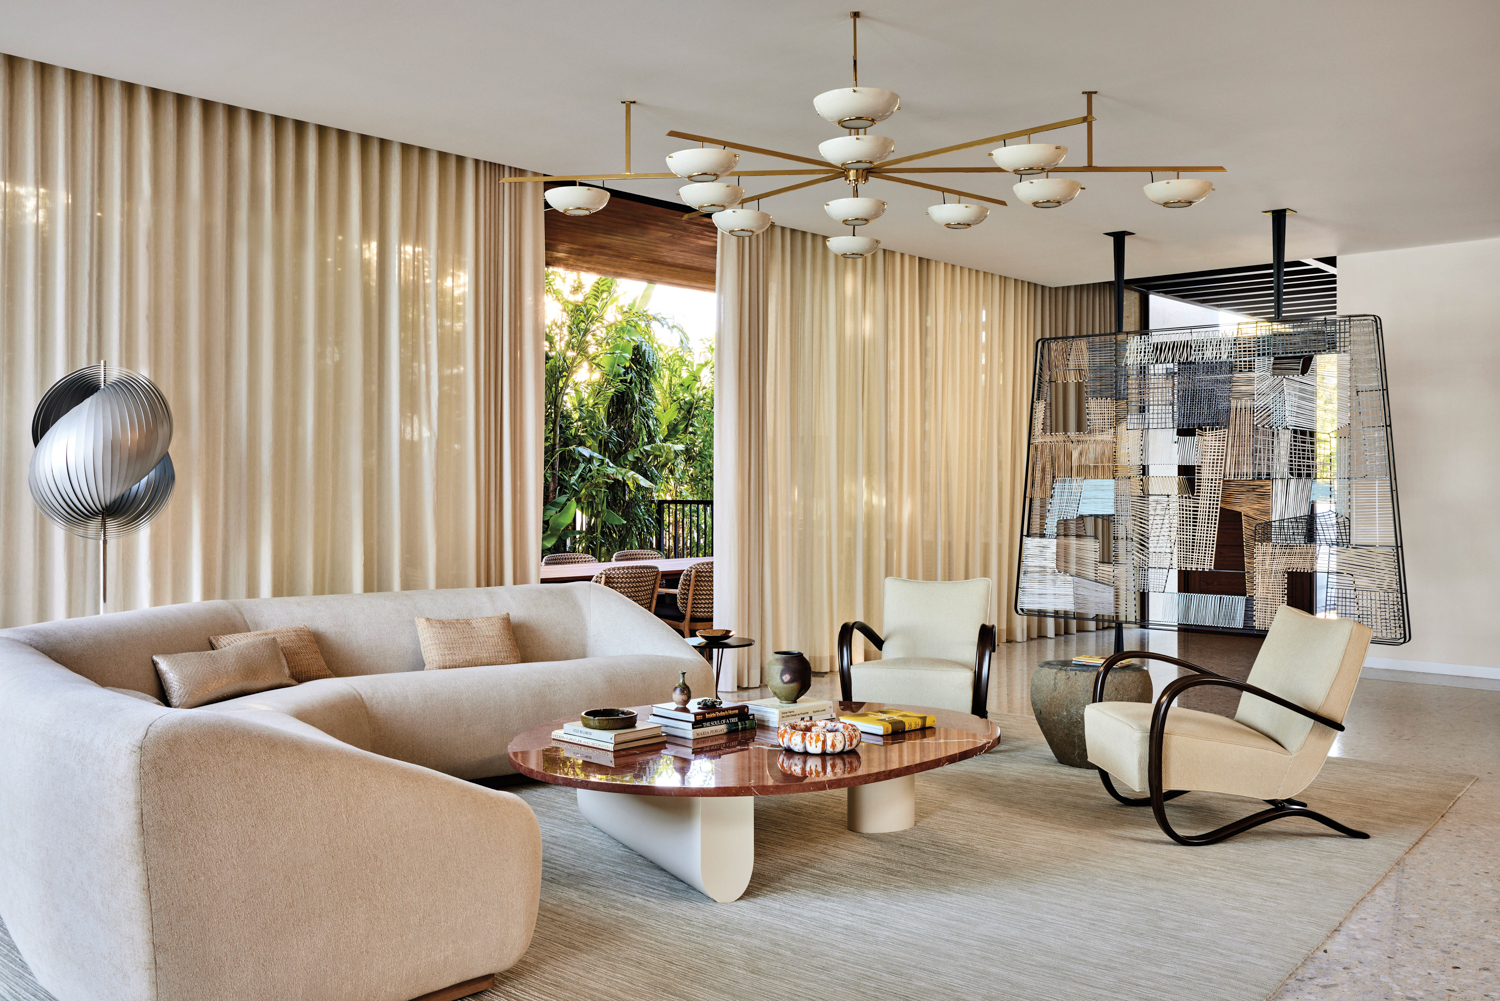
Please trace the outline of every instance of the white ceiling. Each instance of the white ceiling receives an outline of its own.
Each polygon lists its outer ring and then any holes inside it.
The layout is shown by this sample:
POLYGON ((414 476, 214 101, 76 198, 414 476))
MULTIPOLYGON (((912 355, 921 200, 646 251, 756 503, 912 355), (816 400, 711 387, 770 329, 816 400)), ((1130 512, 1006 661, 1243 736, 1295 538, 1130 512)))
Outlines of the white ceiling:
MULTIPOLYGON (((1500 236, 1500 130, 1494 110, 1500 106, 1500 4, 1492 0, 1257 0, 1251 4, 1219 0, 1003 0, 761 0, 754 2, 575 0, 256 0, 10 0, 0 21, 0 51, 233 104, 556 174, 623 169, 621 98, 635 98, 635 168, 662 171, 662 156, 686 144, 663 135, 672 128, 815 156, 818 141, 842 133, 812 113, 812 95, 848 84, 849 4, 862 2, 861 81, 900 92, 903 109, 878 130, 897 140, 897 156, 1082 114, 1082 89, 1096 89, 1096 163, 1222 163, 1216 194, 1190 210, 1163 210, 1144 199, 1139 175, 1077 175, 1089 189, 1060 210, 1037 211, 1011 197, 1008 175, 972 175, 950 183, 1012 202, 973 231, 945 232, 924 216, 937 195, 886 183, 863 189, 891 202, 886 216, 865 231, 893 249, 1052 285, 1110 279, 1110 230, 1134 230, 1128 272, 1140 276, 1264 262, 1270 258, 1267 208, 1297 208, 1288 228, 1289 256, 1294 259, 1500 236)), ((778 223, 831 235, 838 232, 820 205, 848 190, 836 182, 766 201, 778 223)), ((982 147, 928 163, 988 165, 982 147)), ((675 183, 625 182, 641 193, 672 199, 675 183)), ((1052 133, 1083 160, 1083 129, 1052 133)), ((777 162, 747 155, 744 168, 769 168, 777 162)), ((746 182, 752 192, 788 183, 762 180, 746 182)))

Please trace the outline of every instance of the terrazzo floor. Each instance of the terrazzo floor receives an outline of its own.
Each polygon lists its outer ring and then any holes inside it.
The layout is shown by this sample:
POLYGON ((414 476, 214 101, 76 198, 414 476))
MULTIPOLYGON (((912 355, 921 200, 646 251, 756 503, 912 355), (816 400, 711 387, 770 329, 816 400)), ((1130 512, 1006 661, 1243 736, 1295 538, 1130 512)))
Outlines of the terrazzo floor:
MULTIPOLYGON (((1271 1001, 1426 1001, 1430 999, 1500 999, 1500 690, 1362 678, 1333 755, 1457 772, 1479 777, 1466 793, 1271 996, 1271 1001)), ((1029 685, 1034 667, 1043 660, 1069 658, 1078 653, 1109 653, 1113 634, 1084 633, 999 647, 992 671, 990 711, 1030 714, 1029 685)), ((1176 655, 1229 675, 1245 677, 1259 644, 1257 639, 1127 630, 1126 647, 1176 655)), ((812 697, 837 698, 837 676, 815 674, 812 697)), ((1232 697, 1185 703, 1203 711, 1234 712, 1232 697)), ((1178 672, 1168 664, 1151 669, 1157 691, 1178 672)), ((768 697, 769 690, 745 690, 738 697, 768 697)))

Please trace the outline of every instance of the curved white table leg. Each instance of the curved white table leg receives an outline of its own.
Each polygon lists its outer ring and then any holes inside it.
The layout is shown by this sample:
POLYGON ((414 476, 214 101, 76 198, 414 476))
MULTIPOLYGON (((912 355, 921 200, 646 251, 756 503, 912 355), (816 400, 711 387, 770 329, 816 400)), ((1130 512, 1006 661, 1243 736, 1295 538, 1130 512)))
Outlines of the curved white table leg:
POLYGON ((847 791, 847 825, 849 830, 861 833, 886 833, 909 829, 915 824, 915 773, 886 781, 850 786, 847 791))
POLYGON ((638 795, 576 789, 580 811, 590 823, 716 901, 729 902, 739 898, 748 885, 754 862, 754 797, 715 797, 638 795))

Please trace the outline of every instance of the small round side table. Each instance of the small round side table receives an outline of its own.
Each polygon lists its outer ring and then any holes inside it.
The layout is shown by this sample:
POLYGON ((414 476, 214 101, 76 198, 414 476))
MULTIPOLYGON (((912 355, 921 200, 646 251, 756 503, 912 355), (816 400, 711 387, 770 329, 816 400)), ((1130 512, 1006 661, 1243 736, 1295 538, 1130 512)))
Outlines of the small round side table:
POLYGON ((755 640, 746 637, 732 636, 725 640, 719 641, 711 641, 698 637, 689 638, 686 642, 693 647, 710 651, 713 656, 713 662, 716 691, 723 690, 720 675, 723 663, 724 651, 755 646, 755 640))
MULTIPOLYGON (((1030 690, 1033 713, 1056 759, 1063 764, 1083 768, 1093 767, 1087 758, 1084 724, 1084 707, 1091 703, 1098 667, 1074 664, 1071 660, 1041 661, 1032 677, 1030 690)), ((1131 702, 1151 702, 1152 684, 1148 670, 1139 662, 1125 662, 1114 667, 1107 678, 1105 695, 1108 701, 1131 702)))

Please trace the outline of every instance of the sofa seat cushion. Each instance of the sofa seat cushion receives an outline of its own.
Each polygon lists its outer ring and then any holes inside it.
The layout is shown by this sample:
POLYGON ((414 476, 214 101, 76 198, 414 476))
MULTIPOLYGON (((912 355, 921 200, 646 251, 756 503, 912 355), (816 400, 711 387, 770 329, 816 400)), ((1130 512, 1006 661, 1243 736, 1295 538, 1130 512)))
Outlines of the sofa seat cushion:
POLYGON ((855 664, 851 670, 851 695, 854 700, 894 703, 969 712, 972 706, 974 673, 974 666, 943 659, 919 657, 895 657, 855 664))
MULTIPOLYGON (((1273 739, 1233 719, 1215 714, 1175 707, 1168 712, 1163 751, 1163 786, 1165 790, 1181 789, 1223 792, 1265 799, 1277 798, 1294 757, 1273 739)), ((1136 792, 1143 793, 1148 787, 1149 737, 1154 706, 1149 703, 1106 702, 1086 705, 1084 716, 1088 760, 1136 792)))
POLYGON ((684 669, 693 688, 709 692, 713 683, 711 668, 701 659, 642 654, 447 670, 377 674, 331 679, 207 706, 211 711, 282 713, 372 752, 471 780, 514 773, 506 749, 515 736, 539 723, 576 717, 584 708, 642 705, 666 700, 684 669))

